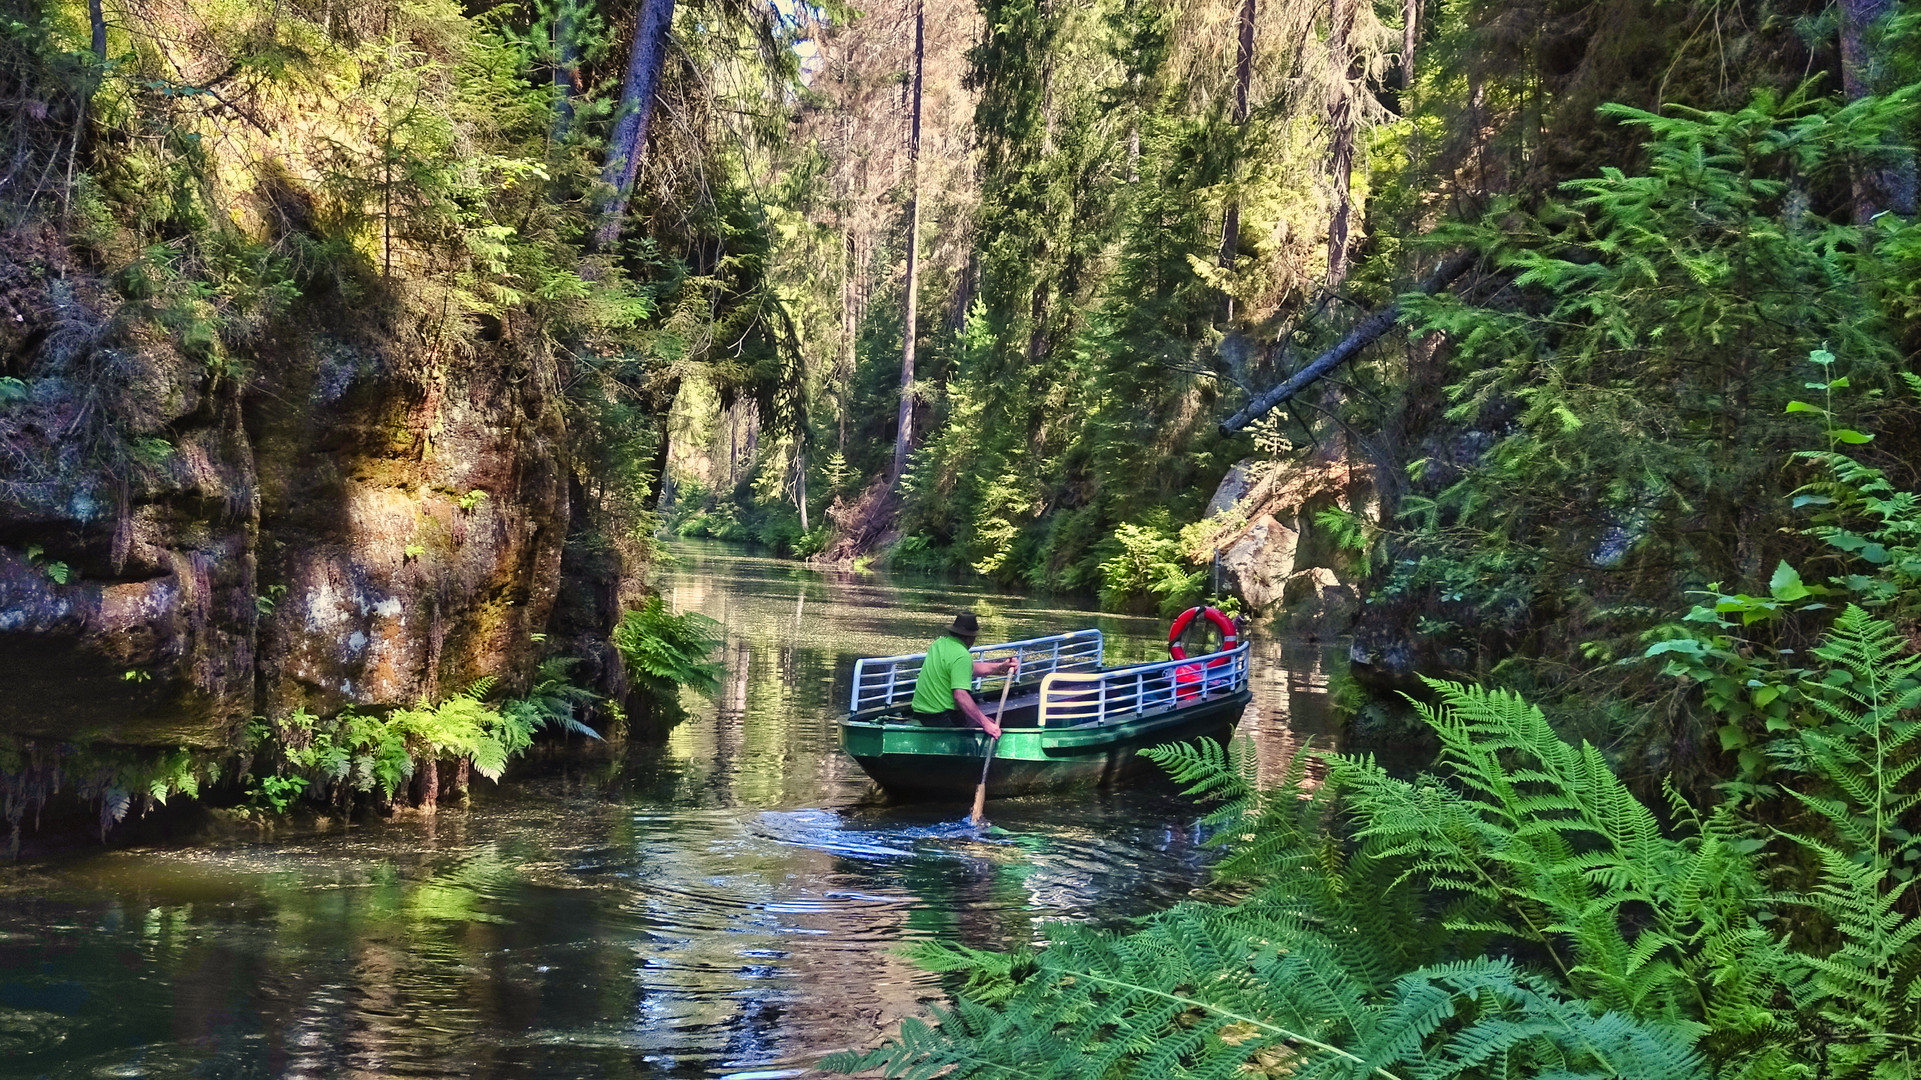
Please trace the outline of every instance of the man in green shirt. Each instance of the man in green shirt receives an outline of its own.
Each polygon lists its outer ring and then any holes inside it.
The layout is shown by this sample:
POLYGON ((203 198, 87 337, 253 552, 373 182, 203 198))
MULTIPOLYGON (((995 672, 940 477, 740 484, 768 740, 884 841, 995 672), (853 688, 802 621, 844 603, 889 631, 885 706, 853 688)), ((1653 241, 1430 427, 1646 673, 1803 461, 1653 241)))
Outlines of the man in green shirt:
POLYGON ((963 726, 970 721, 997 738, 1001 733, 998 717, 989 720, 972 697, 971 689, 973 677, 1015 672, 1018 665, 1015 656, 996 662, 975 662, 970 651, 978 634, 978 620, 974 614, 965 612, 957 615, 947 632, 930 644, 918 676, 912 701, 913 714, 920 723, 937 726, 963 726))

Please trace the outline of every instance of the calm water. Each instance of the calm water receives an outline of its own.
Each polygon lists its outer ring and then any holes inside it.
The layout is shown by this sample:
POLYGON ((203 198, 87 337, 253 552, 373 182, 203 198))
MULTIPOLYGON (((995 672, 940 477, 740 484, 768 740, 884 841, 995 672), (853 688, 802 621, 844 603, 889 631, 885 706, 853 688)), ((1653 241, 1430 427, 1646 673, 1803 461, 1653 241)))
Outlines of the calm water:
MULTIPOLYGON (((716 546, 687 546, 662 583, 674 608, 700 610, 724 623, 726 676, 715 700, 689 699, 692 719, 630 761, 568 768, 477 791, 471 809, 370 824, 292 842, 110 853, 0 871, 0 1077, 777 1077, 798 1075, 825 1051, 866 1044, 943 994, 939 982, 894 953, 899 944, 939 938, 992 946, 1045 940, 1051 920, 1114 924, 1165 907, 1205 881, 1209 861, 1192 806, 1166 790, 995 801, 989 815, 1000 831, 979 838, 961 824, 965 806, 883 806, 834 738, 855 657, 918 651, 961 605, 981 613, 984 642, 1097 624, 1107 634, 1110 658, 1162 656, 1162 624, 951 585, 812 572, 716 546)), ((1255 701, 1243 723, 1265 774, 1278 774, 1303 736, 1328 731, 1321 650, 1266 641, 1257 646, 1255 701)))

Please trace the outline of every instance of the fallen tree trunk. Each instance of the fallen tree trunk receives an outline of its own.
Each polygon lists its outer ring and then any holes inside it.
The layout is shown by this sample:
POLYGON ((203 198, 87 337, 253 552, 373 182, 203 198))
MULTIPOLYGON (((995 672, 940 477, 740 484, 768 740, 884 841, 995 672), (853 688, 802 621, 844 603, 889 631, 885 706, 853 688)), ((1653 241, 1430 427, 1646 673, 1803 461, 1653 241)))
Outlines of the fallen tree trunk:
MULTIPOLYGON (((1224 435, 1234 434, 1276 407, 1292 398, 1385 334, 1398 323, 1401 313, 1400 302, 1395 301, 1375 312, 1353 328, 1340 342, 1317 357, 1284 383, 1258 396, 1246 406, 1219 426, 1224 435)), ((1418 292, 1431 295, 1448 286, 1474 264, 1476 256, 1471 252, 1460 252, 1447 258, 1433 274, 1419 284, 1418 292)))

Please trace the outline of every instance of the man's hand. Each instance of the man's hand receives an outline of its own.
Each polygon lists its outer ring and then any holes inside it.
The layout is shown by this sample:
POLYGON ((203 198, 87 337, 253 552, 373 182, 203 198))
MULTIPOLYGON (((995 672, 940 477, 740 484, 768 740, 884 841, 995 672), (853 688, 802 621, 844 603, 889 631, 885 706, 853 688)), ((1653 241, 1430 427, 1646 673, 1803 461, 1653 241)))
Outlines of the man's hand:
POLYGON ((1010 674, 1016 672, 1018 668, 1018 657, 1014 656, 1010 656, 1003 661, 1002 667, 1002 671, 1010 674))
POLYGON ((997 722, 991 719, 983 718, 983 729, 993 738, 998 738, 1002 733, 1002 728, 997 722))

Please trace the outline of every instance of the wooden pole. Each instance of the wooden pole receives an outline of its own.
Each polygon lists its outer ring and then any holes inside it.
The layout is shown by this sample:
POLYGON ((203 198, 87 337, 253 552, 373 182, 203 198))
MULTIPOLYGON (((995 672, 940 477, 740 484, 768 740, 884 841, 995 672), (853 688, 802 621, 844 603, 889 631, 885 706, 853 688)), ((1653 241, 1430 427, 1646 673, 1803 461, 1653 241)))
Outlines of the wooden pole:
MULTIPOLYGON (((972 826, 977 829, 986 824, 984 814, 987 789, 988 774, 997 747, 998 735, 990 739, 984 761, 981 775, 975 794, 970 819, 972 826)), ((1003 720, 1006 704, 1015 673, 1011 671, 1007 674, 996 715, 996 722, 1000 724, 1003 720)))

